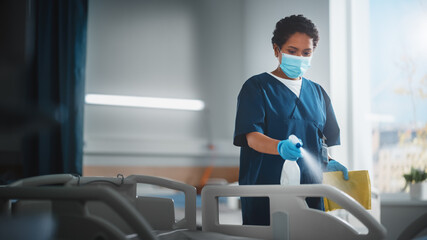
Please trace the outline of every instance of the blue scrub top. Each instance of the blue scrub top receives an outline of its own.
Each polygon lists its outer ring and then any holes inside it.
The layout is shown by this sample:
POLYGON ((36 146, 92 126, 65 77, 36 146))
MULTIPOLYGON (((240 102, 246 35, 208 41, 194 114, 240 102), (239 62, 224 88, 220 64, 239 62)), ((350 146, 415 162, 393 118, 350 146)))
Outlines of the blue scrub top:
MULTIPOLYGON (((302 140, 304 149, 308 151, 315 159, 315 164, 308 165, 306 159, 300 158, 297 162, 301 171, 301 184, 321 183, 323 165, 321 158, 322 136, 327 137, 326 144, 331 146, 340 144, 340 131, 329 96, 320 85, 302 77, 302 84, 299 98, 287 87, 281 82, 266 72, 252 77, 245 82, 238 96, 238 101, 233 145, 241 146, 239 178, 239 185, 280 184, 281 173, 284 160, 278 155, 265 154, 256 151, 247 145, 246 134, 252 132, 259 132, 274 139, 283 140, 293 134, 302 140)), ((270 219, 268 198, 242 198, 242 204, 243 224, 256 225, 269 225, 270 219)), ((324 204, 320 198, 307 198, 308 205, 313 208, 322 209, 324 204)))

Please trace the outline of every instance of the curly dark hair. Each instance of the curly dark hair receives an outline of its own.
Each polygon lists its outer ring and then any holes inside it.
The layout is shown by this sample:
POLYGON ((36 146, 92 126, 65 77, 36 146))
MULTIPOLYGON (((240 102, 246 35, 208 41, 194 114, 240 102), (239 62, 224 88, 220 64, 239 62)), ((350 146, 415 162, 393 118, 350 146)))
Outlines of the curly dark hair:
POLYGON ((290 37, 292 35, 297 32, 304 33, 308 35, 309 37, 313 39, 313 46, 315 49, 319 40, 319 34, 317 29, 313 22, 300 14, 301 15, 292 15, 284 18, 280 20, 276 23, 276 27, 273 33, 272 41, 273 47, 275 43, 280 49, 284 43, 285 44, 290 37))

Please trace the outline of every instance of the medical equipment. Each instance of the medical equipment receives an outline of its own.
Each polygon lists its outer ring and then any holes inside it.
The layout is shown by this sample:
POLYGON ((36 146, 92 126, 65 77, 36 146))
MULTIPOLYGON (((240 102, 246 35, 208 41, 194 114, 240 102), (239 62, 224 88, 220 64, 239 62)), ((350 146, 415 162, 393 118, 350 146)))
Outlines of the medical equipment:
POLYGON ((3 209, 9 209, 10 201, 12 199, 51 200, 57 226, 57 239, 130 239, 135 236, 128 235, 112 224, 102 219, 89 214, 85 211, 85 206, 88 201, 101 201, 114 209, 119 214, 141 239, 153 240, 157 238, 153 234, 150 226, 146 221, 123 196, 121 196, 118 192, 108 188, 92 187, 85 188, 71 187, 2 187, 0 190, 0 199, 3 209))
MULTIPOLYGON (((148 219, 149 224, 155 229, 164 230, 169 230, 183 228, 192 230, 196 229, 196 216, 195 211, 196 191, 194 187, 183 183, 167 179, 150 176, 132 175, 125 178, 122 176, 117 178, 107 177, 81 177, 68 174, 58 174, 54 175, 50 175, 34 177, 20 180, 10 185, 12 187, 37 186, 60 184, 67 186, 87 187, 90 186, 106 186, 112 188, 127 198, 130 203, 144 216, 148 219), (177 222, 175 220, 173 201, 170 199, 137 196, 137 183, 149 184, 179 191, 182 191, 185 195, 185 205, 184 218, 177 222)), ((116 214, 110 209, 102 204, 89 202, 88 209, 93 215, 97 215, 107 219, 120 226, 124 229, 129 231, 116 214)))
MULTIPOLYGON (((422 231, 427 229, 427 213, 424 214, 412 222, 400 235, 397 240, 400 240, 413 239, 422 232, 422 231)), ((424 237, 420 236, 421 237, 420 240, 425 239, 427 238, 427 235, 424 235, 424 237)))
POLYGON ((299 158, 301 157, 301 150, 299 149, 302 145, 302 142, 294 135, 289 135, 288 139, 280 141, 277 146, 277 150, 280 156, 285 160, 290 160, 295 161, 299 158))
POLYGON ((311 65, 311 56, 309 57, 296 56, 288 54, 282 53, 282 58, 281 62, 280 67, 285 74, 290 78, 295 79, 301 77, 308 69, 311 65))
MULTIPOLYGON (((254 240, 254 238, 228 236, 220 233, 196 231, 195 220, 196 215, 195 208, 196 195, 194 187, 179 182, 157 177, 133 175, 126 178, 122 176, 118 178, 98 177, 78 177, 67 174, 58 174, 29 178, 18 181, 9 186, 0 188, 0 192, 4 193, 4 189, 19 189, 26 195, 14 195, 7 199, 45 199, 53 201, 49 206, 51 212, 58 217, 63 215, 63 207, 57 207, 57 200, 69 199, 68 203, 77 199, 79 208, 75 208, 72 204, 62 206, 71 207, 69 213, 76 211, 81 214, 72 219, 66 219, 65 223, 61 222, 60 235, 63 239, 95 239, 100 236, 104 239, 136 239, 141 236, 145 239, 175 239, 181 237, 188 239, 201 239, 248 240, 254 240), (171 207, 172 200, 153 197, 143 197, 135 195, 138 183, 151 184, 177 190, 183 191, 185 195, 185 214, 182 220, 176 222, 171 207), (136 231, 126 218, 120 211, 124 208, 118 208, 109 201, 105 204, 102 199, 112 197, 95 191, 97 189, 104 189, 124 199, 127 208, 131 207, 134 213, 146 219, 147 225, 153 236, 146 238, 142 230, 136 231), (80 199, 81 193, 76 196, 70 196, 82 190, 87 194, 92 191, 91 195, 84 195, 80 199), (53 185, 60 184, 64 187, 40 187, 44 185, 53 185), (82 231, 82 227, 84 235, 75 235, 75 231, 82 231), (73 193, 67 193, 67 189, 73 189, 73 193), (89 222, 87 226, 79 223, 89 222), (106 231, 110 226, 114 230, 106 231), (121 218, 125 222, 119 222, 121 218)), ((20 200, 14 203, 15 207, 40 207, 40 202, 20 200)), ((10 202, 6 208, 9 213, 12 213, 10 202)), ((41 206, 46 209, 46 203, 41 206)))
MULTIPOLYGON (((300 183, 300 169, 296 161, 290 160, 285 160, 282 169, 280 183, 282 185, 299 185, 300 183)), ((288 139, 291 143, 295 145, 296 148, 300 148, 301 146, 300 140, 294 135, 290 135, 288 139)))
MULTIPOLYGON (((202 192, 202 231, 196 231, 195 226, 196 211, 195 202, 196 196, 194 187, 171 180, 156 177, 135 175, 125 178, 121 176, 117 178, 93 177, 78 177, 66 174, 52 175, 21 180, 9 186, 0 188, 0 199, 52 199, 51 211, 56 215, 62 216, 76 213, 75 218, 65 217, 68 228, 64 230, 64 235, 73 234, 74 223, 82 219, 92 225, 96 231, 91 233, 91 229, 82 227, 87 234, 93 234, 101 232, 112 239, 125 236, 129 237, 144 236, 148 230, 155 236, 147 239, 173 239, 178 236, 183 236, 193 239, 246 239, 250 238, 267 239, 320 239, 324 237, 328 239, 383 239, 385 235, 385 229, 356 202, 344 193, 330 186, 318 185, 284 186, 276 185, 231 186, 206 186, 202 192), (270 198, 271 226, 256 226, 219 224, 218 207, 219 198, 232 196, 255 197, 260 196, 270 198), (327 197, 336 202, 346 209, 361 221, 369 230, 368 235, 360 234, 344 221, 332 215, 313 209, 309 209, 304 200, 306 196, 327 197), (141 183, 146 183, 184 191, 185 197, 185 216, 183 220, 176 222, 172 210, 171 201, 154 197, 137 196, 137 185, 141 183), (131 222, 144 217, 148 226, 137 226, 131 222), (48 184, 62 184, 64 187, 34 187, 48 184), (123 219, 124 228, 117 218, 123 219), (335 232, 328 231, 332 225, 335 232), (14 196, 5 194, 12 191, 14 196), (130 208, 133 213, 129 220, 130 208), (111 231, 104 230, 106 225, 111 231), (127 206, 117 207, 121 203, 127 206), (309 225, 310 231, 304 228, 309 225), (24 193, 29 195, 15 195, 24 193), (115 211, 114 215, 108 211, 115 211), (149 212, 140 212, 144 209, 149 212), (66 199, 71 201, 62 201, 66 199), (54 206, 63 206, 59 208, 54 206)), ((81 227, 78 222, 75 227, 81 227)), ((28 202, 27 207, 32 204, 28 202)))
POLYGON ((255 237, 265 239, 380 239, 384 239, 386 234, 386 229, 358 203, 348 195, 331 186, 317 184, 313 185, 308 184, 297 186, 263 185, 237 186, 208 186, 203 189, 202 194, 202 222, 204 231, 211 231, 234 235, 255 237), (234 197, 236 196, 247 197, 268 197, 270 204, 270 226, 230 225, 220 224, 218 214, 218 197, 234 197), (326 197, 334 201, 351 213, 363 223, 368 229, 368 234, 359 233, 350 225, 341 219, 319 210, 309 208, 305 202, 305 197, 326 197))

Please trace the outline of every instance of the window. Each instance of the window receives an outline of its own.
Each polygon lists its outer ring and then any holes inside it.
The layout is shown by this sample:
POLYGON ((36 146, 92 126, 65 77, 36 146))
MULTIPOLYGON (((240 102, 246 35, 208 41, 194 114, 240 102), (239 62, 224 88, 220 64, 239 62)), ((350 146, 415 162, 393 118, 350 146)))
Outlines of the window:
POLYGON ((402 174, 410 171, 411 167, 425 169, 427 165, 427 47, 427 33, 426 29, 427 23, 427 2, 415 0, 398 0, 394 1, 380 0, 370 0, 371 40, 371 99, 373 127, 373 155, 375 170, 374 181, 377 188, 382 192, 397 192, 404 188, 405 182, 402 174))

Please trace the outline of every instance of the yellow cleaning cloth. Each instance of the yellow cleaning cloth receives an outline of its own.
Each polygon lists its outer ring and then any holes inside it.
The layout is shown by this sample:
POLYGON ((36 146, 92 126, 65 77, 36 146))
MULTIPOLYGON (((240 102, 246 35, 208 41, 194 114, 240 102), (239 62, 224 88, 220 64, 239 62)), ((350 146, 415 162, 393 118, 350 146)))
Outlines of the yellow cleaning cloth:
MULTIPOLYGON (((368 210, 371 209, 371 188, 369 175, 367 170, 363 170, 359 171, 349 171, 349 180, 345 180, 341 171, 331 172, 327 172, 323 173, 323 184, 331 185, 337 188, 346 193, 352 197, 368 210)), ((341 209, 342 207, 336 203, 324 197, 324 203, 325 211, 331 211, 337 209, 341 209)))

